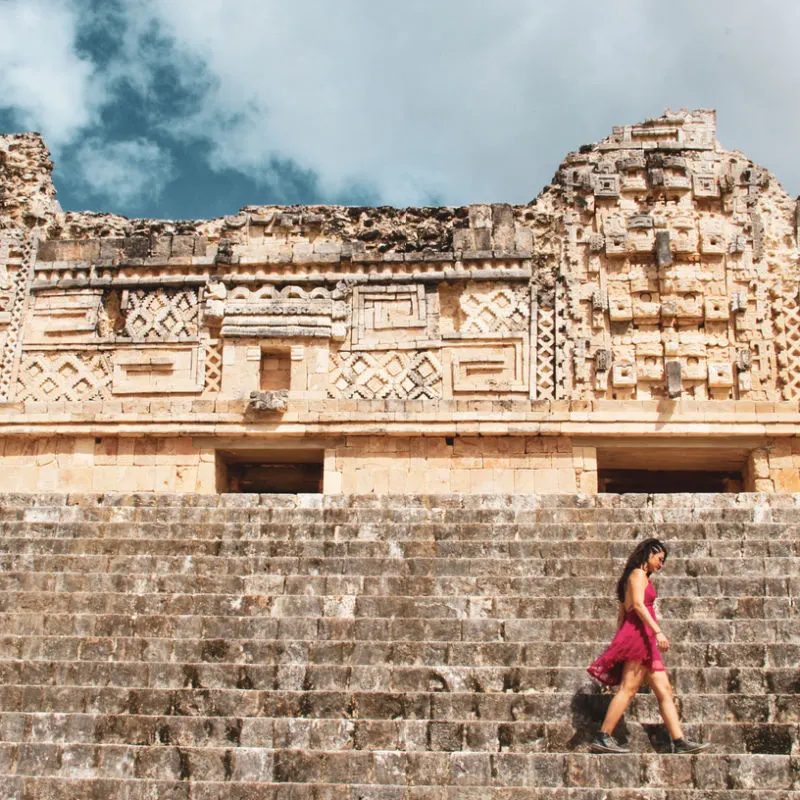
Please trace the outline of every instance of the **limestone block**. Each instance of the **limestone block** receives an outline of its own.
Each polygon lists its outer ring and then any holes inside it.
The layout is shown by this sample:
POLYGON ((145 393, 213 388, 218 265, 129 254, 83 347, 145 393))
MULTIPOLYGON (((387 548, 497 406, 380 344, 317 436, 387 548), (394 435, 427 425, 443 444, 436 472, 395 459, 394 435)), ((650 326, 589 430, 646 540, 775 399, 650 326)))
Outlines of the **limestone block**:
POLYGON ((592 177, 592 186, 595 196, 601 198, 615 198, 619 196, 620 192, 620 179, 619 175, 613 174, 594 174, 592 177))
POLYGON ((194 393, 202 392, 204 383, 204 363, 199 357, 199 348, 195 346, 172 346, 168 348, 154 348, 120 349, 115 353, 112 383, 112 391, 114 395, 133 394, 194 393))
POLYGON ((637 378, 636 365, 631 362, 620 361, 614 363, 612 367, 611 382, 614 387, 634 387, 637 383, 637 378))
POLYGON ((694 196, 700 198, 714 198, 720 196, 719 184, 715 175, 713 172, 704 173, 694 172, 692 176, 692 185, 694 196))
POLYGON ((733 367, 731 363, 708 362, 708 386, 715 388, 728 388, 732 387, 734 382, 733 367))
POLYGON ((632 318, 638 322, 648 322, 655 323, 659 321, 661 316, 661 304, 655 295, 650 292, 638 292, 631 297, 631 308, 632 318))
POLYGON ((670 241, 672 249, 675 253, 684 254, 694 253, 698 251, 699 241, 699 237, 696 225, 694 219, 689 217, 679 217, 670 221, 670 241))
POLYGON ((730 302, 727 296, 720 296, 714 297, 710 296, 706 296, 704 300, 704 309, 705 319, 709 321, 727 321, 730 315, 729 308, 730 302))
POLYGON ((612 322, 616 322, 629 321, 633 319, 633 302, 629 294, 622 296, 609 297, 609 317, 612 322))
POLYGON ((723 220, 716 218, 707 218, 700 221, 700 251, 705 254, 724 254, 727 250, 727 244, 725 238, 725 234, 723 220))

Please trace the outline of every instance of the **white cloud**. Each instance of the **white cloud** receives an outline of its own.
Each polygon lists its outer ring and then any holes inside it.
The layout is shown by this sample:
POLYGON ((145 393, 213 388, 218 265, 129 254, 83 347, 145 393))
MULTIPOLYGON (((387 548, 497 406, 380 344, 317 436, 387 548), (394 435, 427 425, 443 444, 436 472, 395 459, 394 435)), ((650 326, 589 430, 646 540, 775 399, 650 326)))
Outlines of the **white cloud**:
MULTIPOLYGON (((537 3, 521 0, 490 3, 483 0, 409 0, 393 4, 362 0, 293 0, 292 4, 251 0, 142 0, 127 7, 141 26, 143 17, 155 21, 175 39, 180 53, 202 60, 217 86, 206 94, 203 110, 181 133, 206 138, 212 145, 213 164, 258 175, 277 154, 318 172, 323 189, 333 193, 354 180, 372 183, 389 203, 422 203, 433 193, 452 203, 502 199, 523 202, 535 195, 570 149, 605 136, 612 126, 660 113, 667 106, 718 106, 726 126, 721 138, 730 142, 759 123, 760 135, 744 137, 754 149, 769 147, 788 153, 799 114, 778 98, 797 81, 800 63, 790 40, 798 15, 794 3, 768 0, 757 9, 742 0, 675 0, 666 14, 661 6, 626 0, 537 3), (764 130, 763 119, 783 117, 783 129, 764 130)), ((800 167, 772 164, 800 184, 800 167)))
POLYGON ((0 106, 12 108, 22 126, 43 132, 50 146, 56 149, 73 138, 79 131, 92 122, 103 97, 102 87, 93 80, 93 65, 78 55, 74 47, 78 23, 76 9, 69 0, 3 0, 0 4, 0 106))
MULTIPOLYGON (((452 203, 530 200, 551 177, 566 152, 607 135, 612 125, 638 121, 670 107, 718 107, 722 144, 741 149, 776 172, 786 186, 800 190, 800 165, 793 153, 800 110, 792 101, 800 73, 800 51, 792 40, 800 19, 800 6, 790 0, 703 0, 674 0, 669 7, 634 0, 535 2, 528 0, 405 0, 400 4, 367 0, 292 0, 291 4, 270 0, 126 0, 107 19, 106 29, 123 34, 123 47, 98 74, 74 49, 80 18, 78 0, 0 0, 0 103, 13 106, 25 124, 42 129, 51 145, 79 142, 124 80, 138 88, 145 107, 166 79, 174 84, 177 96, 195 88, 199 106, 160 111, 147 138, 208 143, 213 168, 232 168, 251 176, 269 178, 273 158, 290 159, 319 175, 321 190, 330 198, 358 182, 376 189, 383 201, 397 205, 425 203, 433 197, 452 203), (170 47, 150 47, 154 30, 170 39, 170 47)), ((121 156, 126 175, 148 156, 99 141, 105 131, 91 129, 101 154, 121 156)), ((100 192, 99 175, 114 179, 112 166, 96 170, 97 155, 83 147, 81 165, 96 169, 83 180, 100 192)), ((127 186, 109 186, 118 199, 130 191, 155 193, 160 183, 144 186, 133 176, 127 186)), ((242 204, 260 199, 242 196, 242 204)))
POLYGON ((109 142, 91 138, 82 143, 75 157, 81 173, 81 184, 92 193, 103 196, 120 205, 155 199, 174 176, 174 168, 171 156, 154 142, 143 139, 109 142))

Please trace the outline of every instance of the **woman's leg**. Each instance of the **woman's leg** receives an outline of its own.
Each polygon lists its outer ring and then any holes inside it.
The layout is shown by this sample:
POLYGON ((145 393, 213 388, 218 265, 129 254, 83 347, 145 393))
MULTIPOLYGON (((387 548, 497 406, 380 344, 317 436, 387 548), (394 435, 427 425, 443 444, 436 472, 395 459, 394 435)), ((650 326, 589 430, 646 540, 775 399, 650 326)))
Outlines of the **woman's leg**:
POLYGON ((683 738, 683 733, 674 699, 674 695, 670 681, 665 671, 649 672, 647 679, 657 699, 660 712, 671 738, 675 740, 683 738))
POLYGON ((631 700, 637 692, 642 682, 646 678, 648 671, 646 666, 636 662, 625 662, 623 669, 621 684, 619 689, 609 705, 604 721, 599 732, 612 735, 627 707, 631 700))

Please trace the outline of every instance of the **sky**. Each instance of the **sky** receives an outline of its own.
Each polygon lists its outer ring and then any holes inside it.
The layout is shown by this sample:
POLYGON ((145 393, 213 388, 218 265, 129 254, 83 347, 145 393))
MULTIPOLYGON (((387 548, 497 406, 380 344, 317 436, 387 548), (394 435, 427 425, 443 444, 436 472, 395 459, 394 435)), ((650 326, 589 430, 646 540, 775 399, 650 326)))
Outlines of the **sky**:
POLYGON ((633 123, 661 114, 665 108, 717 108, 719 141, 772 170, 790 194, 800 193, 800 161, 793 151, 800 132, 800 46, 800 4, 795 0, 603 0, 213 0, 0 0, 0 131, 37 130, 44 134, 56 165, 54 180, 63 209, 110 211, 132 217, 207 218, 233 213, 250 204, 453 205, 486 202, 529 203, 551 179, 564 155, 608 135, 613 125, 633 123))

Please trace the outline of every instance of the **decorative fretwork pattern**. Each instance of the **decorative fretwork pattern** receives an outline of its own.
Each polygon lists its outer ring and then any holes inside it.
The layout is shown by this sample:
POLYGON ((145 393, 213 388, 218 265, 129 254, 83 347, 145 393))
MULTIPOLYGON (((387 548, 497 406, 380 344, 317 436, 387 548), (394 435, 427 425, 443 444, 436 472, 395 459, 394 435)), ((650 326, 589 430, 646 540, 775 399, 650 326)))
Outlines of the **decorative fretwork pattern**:
POLYGON ((384 352, 340 352, 331 355, 331 363, 329 397, 352 399, 439 399, 442 395, 442 368, 438 358, 432 351, 388 351, 384 352))
POLYGON ((466 317, 461 329, 463 333, 499 333, 523 331, 528 329, 530 296, 526 289, 516 289, 510 286, 493 287, 468 287, 460 299, 460 306, 466 317))
POLYGON ((128 292, 123 300, 123 310, 125 314, 125 334, 136 340, 145 341, 183 340, 195 338, 198 334, 198 296, 194 290, 158 290, 137 290, 128 292))
POLYGON ((554 307, 538 306, 536 315, 536 399, 556 399, 555 355, 555 325, 556 313, 554 307))
POLYGON ((0 402, 4 402, 9 399, 19 355, 21 336, 22 321, 27 303, 28 289, 34 268, 38 243, 38 239, 34 236, 26 241, 22 248, 23 255, 20 267, 14 276, 11 298, 7 305, 10 316, 0 362, 0 402))
POLYGON ((111 397, 112 364, 110 355, 103 353, 81 353, 59 351, 55 352, 29 352, 23 354, 18 375, 16 400, 22 402, 29 400, 54 402, 59 400, 72 402, 107 399, 111 397))
POLYGON ((332 299, 332 290, 322 287, 317 287, 306 290, 299 286, 287 286, 281 289, 271 285, 267 285, 255 289, 245 286, 236 286, 228 295, 228 300, 253 302, 261 300, 283 300, 294 299, 301 300, 332 299))
POLYGON ((776 343, 778 347, 779 382, 783 398, 787 400, 794 400, 800 398, 800 303, 798 303, 798 293, 796 289, 782 293, 780 307, 780 314, 783 324, 783 335, 779 337, 776 343))
POLYGON ((209 339, 202 342, 205 360, 205 375, 203 393, 206 394, 217 393, 221 391, 222 377, 222 341, 217 339, 209 339))

